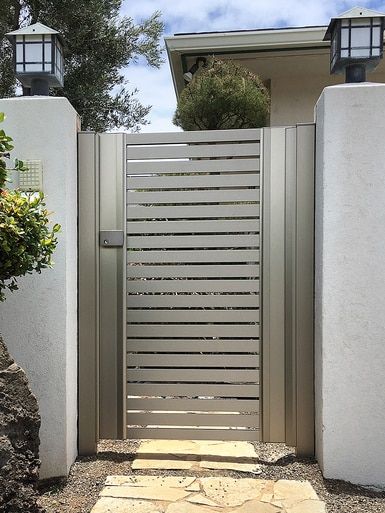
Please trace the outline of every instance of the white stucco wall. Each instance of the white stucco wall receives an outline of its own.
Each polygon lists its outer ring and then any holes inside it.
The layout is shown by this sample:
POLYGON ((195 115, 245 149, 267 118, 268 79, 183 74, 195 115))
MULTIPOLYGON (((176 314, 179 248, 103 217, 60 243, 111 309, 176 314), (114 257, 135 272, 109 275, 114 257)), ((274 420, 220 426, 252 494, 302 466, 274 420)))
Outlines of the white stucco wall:
POLYGON ((42 421, 40 435, 41 478, 66 475, 77 454, 77 140, 77 114, 66 98, 22 97, 0 100, 0 112, 5 112, 7 118, 2 127, 13 137, 15 145, 14 156, 23 159, 41 159, 43 166, 43 188, 48 209, 53 211, 52 222, 58 222, 62 226, 57 249, 54 255, 55 268, 44 270, 40 275, 35 274, 19 279, 19 291, 8 295, 5 303, 0 304, 0 331, 11 353, 27 374, 33 391, 38 398, 42 421))
POLYGON ((316 300, 315 323, 316 415, 316 453, 325 477, 341 479, 364 485, 385 487, 385 262, 385 84, 365 84, 330 86, 323 91, 316 108, 317 133, 316 138, 316 279, 315 296, 316 300))

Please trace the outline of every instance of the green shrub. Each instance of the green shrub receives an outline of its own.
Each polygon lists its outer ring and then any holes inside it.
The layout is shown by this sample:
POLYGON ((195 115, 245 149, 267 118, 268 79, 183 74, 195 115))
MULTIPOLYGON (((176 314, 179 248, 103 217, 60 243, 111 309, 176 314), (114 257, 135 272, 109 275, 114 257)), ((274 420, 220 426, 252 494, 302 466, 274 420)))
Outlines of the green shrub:
MULTIPOLYGON (((53 227, 49 226, 48 212, 45 206, 43 193, 23 193, 17 190, 10 190, 5 187, 10 169, 6 166, 6 159, 10 159, 9 152, 13 149, 12 138, 6 135, 4 130, 0 130, 0 301, 5 301, 5 293, 7 289, 12 291, 18 289, 17 278, 35 271, 40 273, 42 269, 52 266, 51 256, 57 244, 56 233, 61 229, 57 223, 53 227)), ((23 162, 16 159, 13 170, 21 171, 25 170, 23 162)), ((0 122, 4 121, 4 114, 0 113, 0 122)))
POLYGON ((259 77, 254 74, 246 68, 230 60, 223 61, 212 58, 201 70, 196 73, 191 81, 182 92, 179 98, 173 122, 184 130, 208 130, 254 128, 266 126, 268 120, 270 99, 269 94, 259 77))

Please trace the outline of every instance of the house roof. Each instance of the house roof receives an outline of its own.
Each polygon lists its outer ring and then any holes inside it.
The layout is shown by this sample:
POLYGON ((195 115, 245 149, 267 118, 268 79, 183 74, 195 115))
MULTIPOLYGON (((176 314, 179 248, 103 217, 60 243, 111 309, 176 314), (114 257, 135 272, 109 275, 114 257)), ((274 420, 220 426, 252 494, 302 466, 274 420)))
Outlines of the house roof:
POLYGON ((241 55, 245 57, 246 53, 251 59, 263 53, 266 57, 273 52, 288 52, 300 55, 307 51, 329 51, 330 42, 323 41, 327 26, 305 26, 301 27, 269 28, 263 29, 179 34, 165 38, 169 61, 175 89, 177 95, 184 89, 184 82, 183 75, 189 68, 198 56, 217 55, 222 56, 231 55, 234 59, 241 55))

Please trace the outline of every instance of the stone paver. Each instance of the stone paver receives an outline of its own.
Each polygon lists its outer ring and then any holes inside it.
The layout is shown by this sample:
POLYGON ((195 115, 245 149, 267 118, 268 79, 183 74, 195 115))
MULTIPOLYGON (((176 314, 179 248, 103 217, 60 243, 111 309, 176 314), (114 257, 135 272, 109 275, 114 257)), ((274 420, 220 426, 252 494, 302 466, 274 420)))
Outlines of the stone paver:
POLYGON ((150 440, 141 442, 137 455, 132 465, 133 470, 148 469, 186 470, 190 469, 197 470, 221 470, 221 469, 242 471, 245 472, 260 473, 259 465, 255 463, 257 456, 254 446, 247 442, 232 442, 177 440, 173 441, 167 440, 150 440))
POLYGON ((108 476, 106 485, 100 494, 100 499, 90 513, 326 513, 325 505, 319 499, 309 482, 282 480, 277 481, 257 479, 236 479, 225 477, 211 477, 145 476, 108 476))

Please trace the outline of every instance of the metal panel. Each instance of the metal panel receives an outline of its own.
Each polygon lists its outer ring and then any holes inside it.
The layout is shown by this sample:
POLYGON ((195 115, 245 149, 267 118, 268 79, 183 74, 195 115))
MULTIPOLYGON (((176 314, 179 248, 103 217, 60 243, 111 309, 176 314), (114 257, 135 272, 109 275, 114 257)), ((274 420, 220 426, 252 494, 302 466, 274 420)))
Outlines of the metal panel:
POLYGON ((262 259, 263 277, 263 299, 262 310, 263 340, 262 353, 263 385, 263 440, 267 442, 285 442, 285 436, 285 236, 285 128, 264 129, 263 178, 263 255, 262 259))
POLYGON ((180 383, 128 383, 127 391, 130 396, 135 396, 139 397, 148 396, 157 397, 161 396, 184 397, 217 397, 240 398, 244 397, 258 399, 260 389, 259 384, 217 384, 203 383, 205 384, 193 383, 186 384, 180 383))
POLYGON ((259 428, 259 415, 225 414, 211 413, 213 414, 205 413, 204 414, 183 412, 173 413, 168 412, 160 413, 128 412, 127 419, 130 425, 147 426, 153 425, 178 426, 193 426, 198 427, 215 426, 220 427, 224 425, 228 427, 242 427, 259 428))
MULTIPOLYGON (((127 380, 135 382, 161 382, 170 383, 174 382, 213 383, 259 383, 259 370, 244 370, 222 369, 181 369, 177 368, 173 369, 135 369, 127 368, 127 380)), ((190 391, 193 395, 193 386, 190 391)))
POLYGON ((220 174, 216 175, 177 176, 179 177, 165 175, 151 176, 130 176, 127 181, 127 186, 129 190, 142 189, 158 189, 197 188, 202 189, 206 188, 239 187, 258 187, 260 182, 258 174, 252 173, 247 174, 230 174, 224 175, 220 174))
POLYGON ((233 309, 213 310, 193 310, 189 309, 185 310, 176 309, 172 310, 159 310, 147 309, 145 310, 127 309, 127 322, 144 323, 153 322, 171 322, 178 323, 185 322, 196 323, 207 322, 220 323, 218 322, 227 323, 234 322, 238 323, 259 322, 259 310, 251 309, 245 309, 237 310, 233 309))
POLYGON ((214 368, 218 367, 237 368, 255 368, 259 367, 259 356, 255 354, 243 355, 239 355, 233 354, 229 355, 217 354, 187 354, 187 350, 185 354, 144 354, 128 353, 127 358, 127 367, 187 367, 207 367, 214 368))
POLYGON ((225 189, 221 190, 197 190, 157 191, 128 191, 126 196, 128 204, 172 204, 185 203, 189 204, 196 203, 202 204, 205 203, 248 202, 258 202, 260 197, 259 189, 238 189, 228 190, 225 189))
POLYGON ((158 398, 135 398, 129 397, 127 400, 127 409, 137 411, 143 408, 147 411, 182 411, 187 412, 191 411, 224 412, 244 412, 259 411, 259 402, 248 399, 184 399, 174 398, 170 399, 158 398))
POLYGON ((205 340, 197 339, 168 339, 164 338, 158 339, 127 339, 127 351, 150 352, 155 352, 159 354, 163 352, 167 352, 202 353, 219 353, 223 354, 230 353, 251 353, 255 352, 259 353, 260 349, 259 340, 255 339, 209 339, 205 340))
POLYGON ((137 251, 131 252, 129 259, 130 263, 160 263, 164 264, 169 263, 220 263, 229 262, 233 263, 246 262, 259 262, 260 254, 259 250, 243 250, 237 249, 225 250, 215 250, 195 251, 191 249, 187 251, 179 250, 181 251, 166 251, 162 250, 158 251, 137 251))
POLYGON ((229 294, 225 295, 217 294, 197 294, 164 294, 160 295, 144 294, 127 294, 127 306, 139 308, 160 307, 164 308, 171 307, 224 307, 254 308, 259 306, 260 301, 259 294, 229 294))
POLYGON ((245 235, 216 235, 206 234, 208 235, 156 236, 149 235, 144 237, 136 236, 128 236, 128 248, 136 249, 137 248, 152 248, 156 249, 169 248, 217 248, 221 247, 228 248, 246 248, 259 247, 259 234, 245 235))
POLYGON ((297 381, 296 385, 297 425, 297 454, 303 457, 314 457, 315 443, 314 432, 314 302, 314 186, 315 124, 297 126, 297 228, 296 249, 297 261, 296 288, 297 292, 296 305, 296 371, 297 381))
POLYGON ((259 220, 202 220, 186 221, 145 221, 127 222, 127 233, 134 234, 160 234, 164 233, 168 234, 177 233, 208 233, 212 232, 220 233, 249 232, 259 232, 259 220))
POLYGON ((129 219, 152 219, 177 218, 181 219, 198 218, 226 218, 259 217, 260 207, 259 203, 239 204, 211 205, 174 206, 171 210, 169 206, 155 206, 151 205, 143 206, 136 205, 129 209, 128 213, 129 219))
POLYGON ((95 454, 97 449, 99 408, 98 407, 98 335, 99 296, 98 283, 98 244, 97 235, 99 231, 98 220, 98 188, 99 184, 98 173, 98 139, 94 133, 79 133, 78 138, 78 170, 79 224, 79 364, 79 454, 84 455, 95 454))
MULTIPOLYGON (((125 338, 125 319, 123 315, 125 308, 125 295, 123 289, 125 281, 125 248, 100 247, 100 377, 101 381, 100 396, 100 437, 105 438, 125 438, 125 419, 122 406, 125 402, 125 383, 124 372, 126 351, 123 342, 125 338)), ((99 136, 100 146, 100 231, 123 230, 126 217, 124 196, 125 188, 124 157, 125 153, 124 136, 120 134, 103 134, 99 136)))
POLYGON ((163 279, 158 280, 152 279, 147 280, 145 279, 132 279, 127 281, 127 293, 163 293, 167 292, 171 293, 176 292, 208 292, 212 293, 217 292, 251 292, 255 293, 259 292, 260 283, 258 279, 246 279, 232 280, 228 279, 222 280, 201 280, 197 279, 183 280, 169 280, 163 279))
POLYGON ((163 132, 157 133, 135 134, 126 134, 126 139, 125 141, 127 145, 149 145, 174 144, 209 143, 227 142, 252 141, 258 141, 261 136, 261 130, 251 129, 245 129, 243 130, 214 130, 186 132, 175 132, 167 133, 163 132))
POLYGON ((201 429, 197 428, 191 429, 186 428, 182 429, 175 428, 169 429, 160 427, 152 428, 144 428, 139 427, 135 428, 127 427, 127 437, 134 439, 158 439, 177 440, 184 439, 191 440, 198 439, 205 440, 254 441, 260 440, 260 431, 257 429, 253 430, 249 428, 239 429, 232 428, 218 429, 201 429))
POLYGON ((164 173, 173 174, 178 173, 219 172, 223 173, 230 172, 246 172, 250 171, 254 172, 259 170, 260 163, 258 158, 245 158, 239 159, 235 157, 227 160, 222 159, 212 160, 187 160, 147 162, 127 162, 126 168, 128 175, 138 174, 142 175, 151 173, 156 174, 164 173))
POLYGON ((252 143, 232 144, 192 144, 177 146, 152 146, 151 149, 145 146, 130 146, 127 150, 127 159, 132 160, 144 160, 190 158, 205 158, 254 156, 260 153, 259 142, 252 143))
POLYGON ((214 278, 218 276, 227 276, 232 278, 245 277, 259 277, 259 265, 252 265, 246 264, 236 265, 210 265, 206 264, 202 265, 135 265, 129 264, 127 270, 127 276, 131 278, 134 277, 156 278, 199 277, 209 277, 214 278))
POLYGON ((252 325, 246 324, 194 324, 129 324, 127 327, 127 332, 130 337, 174 337, 178 338, 185 337, 259 337, 259 326, 256 324, 252 325))

